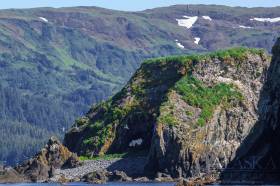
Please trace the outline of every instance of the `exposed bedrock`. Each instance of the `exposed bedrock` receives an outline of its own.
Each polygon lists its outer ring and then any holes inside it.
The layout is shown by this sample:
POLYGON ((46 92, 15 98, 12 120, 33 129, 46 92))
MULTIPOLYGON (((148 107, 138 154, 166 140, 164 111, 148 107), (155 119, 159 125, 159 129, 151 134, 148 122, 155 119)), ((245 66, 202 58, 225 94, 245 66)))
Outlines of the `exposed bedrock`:
MULTIPOLYGON (((168 125, 160 120, 156 123, 149 155, 149 161, 146 166, 147 170, 165 172, 170 174, 174 177, 193 177, 218 173, 229 164, 235 157, 235 152, 246 137, 258 119, 257 105, 269 62, 268 56, 262 55, 255 55, 249 54, 242 60, 223 60, 215 59, 202 63, 198 63, 193 70, 192 75, 208 86, 213 87, 219 83, 226 83, 233 84, 239 91, 242 95, 242 99, 225 99, 214 107, 212 117, 207 120, 199 126, 197 124, 200 119, 203 109, 192 105, 184 101, 184 97, 176 92, 171 92, 167 102, 172 106, 172 111, 177 119, 176 125, 168 125)), ((213 99, 213 97, 208 97, 208 99, 213 99)))
POLYGON ((7 168, 2 171, 0 169, 0 183, 6 183, 27 182, 39 182, 46 181, 54 175, 55 169, 62 168, 72 168, 80 165, 77 155, 71 152, 64 146, 54 137, 51 137, 45 147, 36 155, 32 158, 26 161, 22 164, 13 168, 7 168))
MULTIPOLYGON (((271 64, 268 71, 267 79, 261 92, 260 100, 258 104, 258 108, 260 117, 258 122, 253 128, 248 136, 237 151, 235 159, 230 164, 224 172, 221 178, 225 181, 228 180, 232 169, 249 169, 248 174, 244 173, 245 179, 254 179, 258 181, 271 182, 280 182, 280 148, 279 144, 280 140, 280 38, 279 38, 272 50, 273 56, 271 64), (253 178, 251 172, 257 172, 257 174, 253 174, 253 178)), ((239 179, 237 175, 230 177, 230 179, 239 179)))

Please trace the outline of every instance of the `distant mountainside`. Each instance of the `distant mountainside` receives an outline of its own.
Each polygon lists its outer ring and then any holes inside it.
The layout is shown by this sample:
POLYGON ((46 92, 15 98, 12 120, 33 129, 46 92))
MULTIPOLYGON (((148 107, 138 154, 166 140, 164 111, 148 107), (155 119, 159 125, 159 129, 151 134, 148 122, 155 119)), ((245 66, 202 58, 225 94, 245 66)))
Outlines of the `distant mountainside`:
POLYGON ((242 46, 263 48, 269 51, 276 39, 280 29, 280 7, 272 8, 233 8, 224 6, 188 5, 165 7, 138 12, 124 12, 92 7, 23 9, 0 10, 0 150, 0 160, 4 161, 9 164, 14 164, 28 157, 40 148, 50 136, 54 134, 62 137, 77 117, 86 112, 91 105, 106 99, 121 89, 144 59, 168 55, 188 54, 198 52, 205 52, 235 46, 242 46))

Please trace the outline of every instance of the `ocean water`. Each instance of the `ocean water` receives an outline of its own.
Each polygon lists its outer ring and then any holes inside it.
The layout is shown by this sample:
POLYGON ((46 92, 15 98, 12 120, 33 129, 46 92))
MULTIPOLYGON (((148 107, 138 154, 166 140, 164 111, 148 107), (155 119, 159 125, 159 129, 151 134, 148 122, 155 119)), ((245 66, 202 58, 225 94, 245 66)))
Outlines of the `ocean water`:
POLYGON ((175 183, 152 183, 154 182, 148 183, 136 183, 132 182, 130 183, 112 182, 108 182, 110 183, 102 184, 96 184, 78 183, 69 183, 65 184, 55 183, 27 183, 9 184, 0 184, 0 186, 175 186, 175 183))

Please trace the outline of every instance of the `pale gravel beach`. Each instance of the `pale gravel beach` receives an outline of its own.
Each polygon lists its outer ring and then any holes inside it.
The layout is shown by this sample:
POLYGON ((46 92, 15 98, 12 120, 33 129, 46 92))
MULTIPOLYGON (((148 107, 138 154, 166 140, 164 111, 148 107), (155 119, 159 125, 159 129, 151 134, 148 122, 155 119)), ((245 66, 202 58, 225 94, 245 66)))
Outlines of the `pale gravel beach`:
POLYGON ((108 160, 85 160, 81 166, 75 168, 67 169, 58 169, 55 171, 55 175, 52 180, 54 181, 61 176, 63 176, 67 179, 73 179, 78 177, 80 178, 87 174, 92 172, 107 169, 105 170, 112 171, 116 170, 123 171, 128 175, 131 176, 135 175, 139 175, 143 174, 145 163, 146 165, 146 157, 131 157, 129 158, 119 158, 108 160))

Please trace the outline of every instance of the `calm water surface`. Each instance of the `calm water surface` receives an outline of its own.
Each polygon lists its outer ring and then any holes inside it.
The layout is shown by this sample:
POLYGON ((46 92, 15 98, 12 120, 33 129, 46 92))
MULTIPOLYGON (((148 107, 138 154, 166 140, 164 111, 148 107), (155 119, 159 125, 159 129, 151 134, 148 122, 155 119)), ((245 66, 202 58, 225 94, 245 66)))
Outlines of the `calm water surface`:
POLYGON ((176 184, 172 183, 115 183, 117 182, 112 183, 108 182, 110 183, 102 184, 95 184, 77 183, 62 184, 56 183, 28 183, 10 184, 0 184, 0 186, 63 186, 93 186, 91 185, 98 186, 173 186, 176 184))

